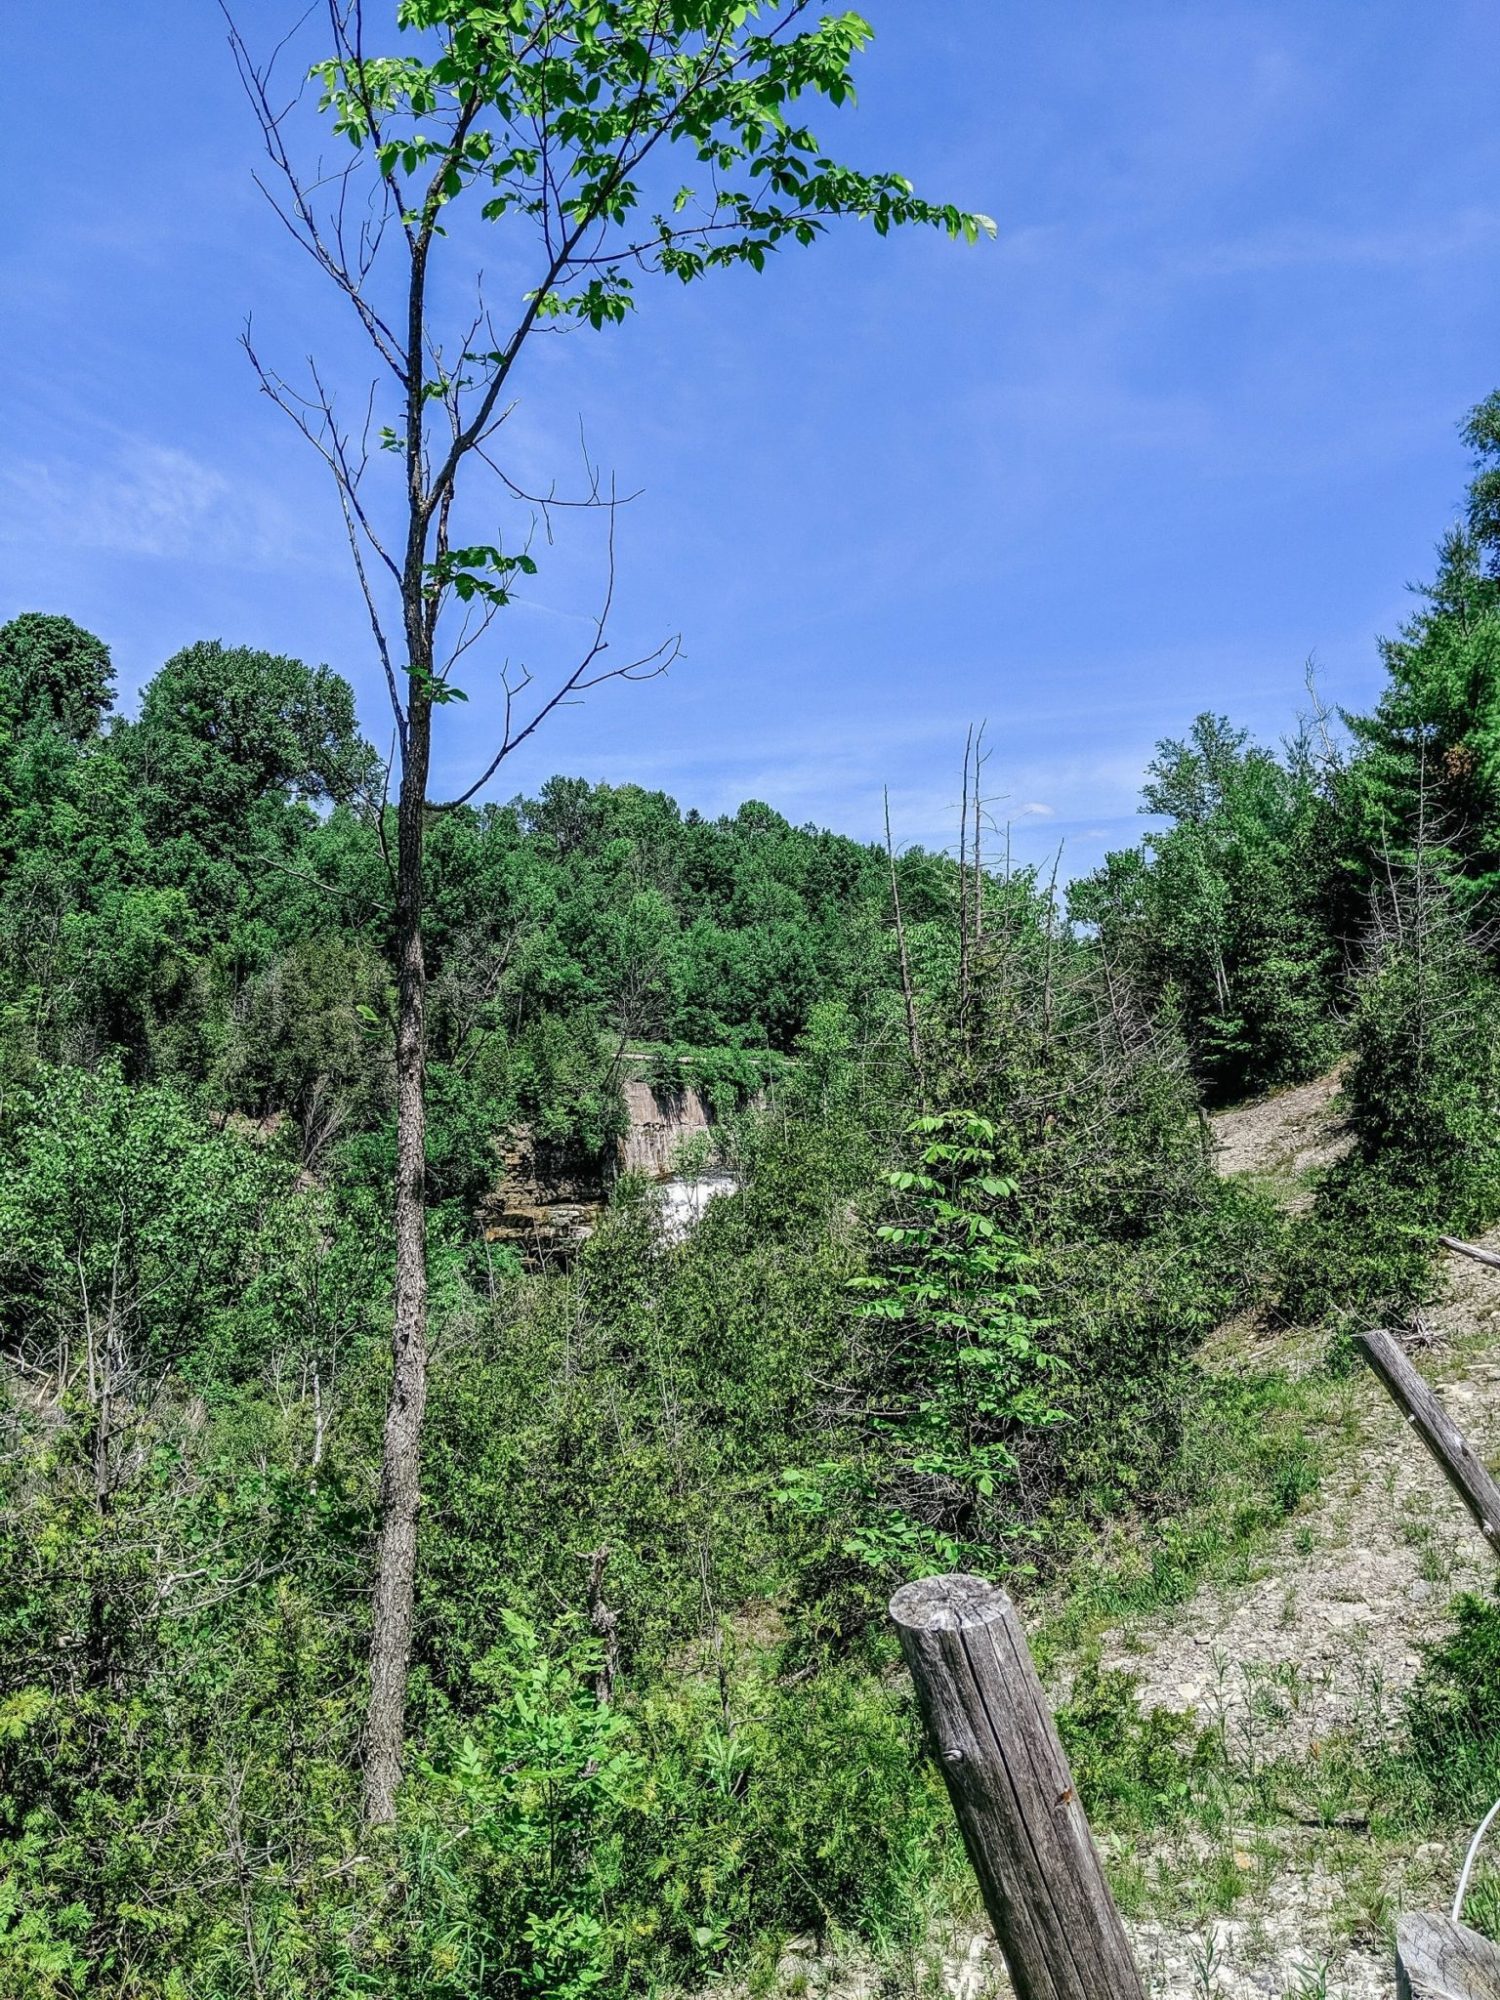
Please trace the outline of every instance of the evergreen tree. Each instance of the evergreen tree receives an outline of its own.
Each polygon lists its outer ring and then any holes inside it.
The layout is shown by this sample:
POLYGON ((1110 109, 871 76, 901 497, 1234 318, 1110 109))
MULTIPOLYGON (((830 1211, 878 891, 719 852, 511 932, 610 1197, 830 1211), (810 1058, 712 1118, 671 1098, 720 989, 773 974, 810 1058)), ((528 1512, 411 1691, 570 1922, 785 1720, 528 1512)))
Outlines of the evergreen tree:
POLYGON ((109 650, 103 642, 64 616, 26 612, 0 628, 0 726, 22 732, 40 727, 55 728, 74 743, 96 736, 113 699, 114 679, 109 650))
POLYGON ((1422 608, 1382 650, 1389 683, 1369 716, 1345 716, 1357 749, 1346 781, 1354 880, 1368 889, 1390 862, 1409 867, 1421 838, 1439 838, 1456 863, 1461 899, 1471 913, 1485 906, 1500 883, 1500 397, 1498 392, 1472 412, 1463 432, 1477 459, 1464 521, 1441 541, 1437 576, 1422 592, 1422 608))
POLYGON ((1070 890, 1069 908, 1076 919, 1096 927, 1100 951, 1112 974, 1131 983, 1151 1007, 1180 1010, 1197 1071, 1213 1097, 1223 1100, 1312 1075, 1331 1060, 1337 1044, 1332 1018, 1342 970, 1341 940, 1329 921, 1337 903, 1337 799, 1328 774, 1301 735, 1278 757, 1218 716, 1201 715, 1185 740, 1163 740, 1149 769, 1142 810, 1171 818, 1171 827, 1147 837, 1140 849, 1109 855, 1102 869, 1070 890))

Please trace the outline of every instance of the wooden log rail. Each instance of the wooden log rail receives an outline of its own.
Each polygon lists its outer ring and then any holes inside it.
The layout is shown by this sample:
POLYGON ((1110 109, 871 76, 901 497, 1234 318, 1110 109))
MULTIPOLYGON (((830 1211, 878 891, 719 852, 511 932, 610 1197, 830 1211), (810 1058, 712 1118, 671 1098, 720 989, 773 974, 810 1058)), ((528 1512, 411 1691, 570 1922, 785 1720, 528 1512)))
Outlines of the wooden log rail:
POLYGON ((1500 1254, 1451 1236, 1440 1236, 1438 1240, 1441 1246, 1465 1255, 1489 1267, 1500 1269, 1500 1254))
POLYGON ((1476 1522, 1494 1552, 1500 1557, 1500 1486, 1407 1357, 1394 1335, 1386 1330, 1374 1330, 1356 1336, 1356 1344, 1430 1452, 1476 1522))
POLYGON ((890 1608, 917 1691, 920 1709, 1019 2000, 1144 2000, 1143 1988, 1014 1606, 1003 1589, 976 1577, 960 1574, 913 1582, 896 1593, 890 1608))
MULTIPOLYGON (((1385 1329, 1357 1335, 1357 1345, 1468 1509, 1493 1551, 1500 1556, 1500 1485, 1407 1357, 1394 1335, 1385 1329)), ((1500 2000, 1500 1948, 1454 1918, 1415 1911, 1399 1918, 1396 1930, 1397 2000, 1500 2000)), ((1462 1240, 1443 1235, 1440 1244, 1486 1265, 1500 1269, 1500 1255, 1462 1240)))

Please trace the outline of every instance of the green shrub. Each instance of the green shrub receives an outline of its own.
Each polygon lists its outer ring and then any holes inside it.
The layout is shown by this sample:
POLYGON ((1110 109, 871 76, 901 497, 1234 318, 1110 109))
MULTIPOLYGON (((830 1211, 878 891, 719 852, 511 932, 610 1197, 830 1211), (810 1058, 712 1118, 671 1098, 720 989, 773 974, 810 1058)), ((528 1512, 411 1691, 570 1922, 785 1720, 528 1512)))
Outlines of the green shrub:
POLYGON ((1086 1810, 1099 1823, 1143 1833, 1180 1822, 1191 1804, 1203 1773, 1220 1758, 1217 1732, 1197 1728, 1193 1716, 1158 1707, 1142 1713, 1136 1677, 1125 1671, 1103 1668, 1092 1653, 1079 1666, 1066 1702, 1056 1713, 1057 1726, 1086 1810))
POLYGON ((1288 1234, 1286 1260, 1274 1303, 1277 1316, 1285 1323, 1356 1329, 1380 1323, 1403 1324, 1432 1295, 1435 1240, 1439 1230, 1455 1226, 1442 1194, 1430 1184, 1415 1184, 1397 1162, 1353 1156, 1325 1172, 1312 1209, 1295 1220, 1288 1234))
POLYGON ((1500 1600, 1469 1594, 1454 1601, 1455 1631, 1426 1648, 1424 1666, 1407 1695, 1406 1712, 1412 1758, 1438 1814, 1445 1820, 1477 1820, 1500 1793, 1500 1600))

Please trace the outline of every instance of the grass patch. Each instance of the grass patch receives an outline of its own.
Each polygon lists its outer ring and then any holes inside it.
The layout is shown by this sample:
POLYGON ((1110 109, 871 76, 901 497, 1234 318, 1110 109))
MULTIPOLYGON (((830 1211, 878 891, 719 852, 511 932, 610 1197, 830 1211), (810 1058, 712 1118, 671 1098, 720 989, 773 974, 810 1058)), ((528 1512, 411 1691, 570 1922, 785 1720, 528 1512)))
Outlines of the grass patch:
MULTIPOLYGON (((1104 1630, 1181 1604, 1205 1581, 1250 1582, 1268 1543, 1318 1490, 1332 1458, 1358 1434, 1351 1384, 1341 1371, 1317 1366, 1300 1375, 1236 1369, 1234 1356, 1224 1356, 1212 1373, 1202 1372, 1181 1415, 1180 1445, 1152 1511, 1106 1531, 1065 1565, 1032 1643, 1044 1670, 1077 1661, 1057 1723, 1092 1822, 1103 1838, 1110 1877, 1123 1907, 1131 1916, 1156 1913, 1199 1923, 1253 1905, 1280 1864, 1276 1835, 1289 1819, 1337 1828, 1343 1819, 1363 1816, 1370 1785, 1356 1758, 1345 1771, 1335 1759, 1320 1772, 1318 1801, 1310 1805, 1265 1762, 1259 1747, 1305 1696, 1295 1674, 1263 1674, 1232 1704, 1226 1686, 1200 1710, 1143 1709, 1135 1675, 1100 1665, 1098 1641, 1104 1630)), ((1291 1618, 1296 1605, 1283 1600, 1270 1615, 1291 1618)), ((1301 1538, 1310 1549, 1315 1537, 1309 1525, 1301 1538)))
POLYGON ((1430 1796, 1432 1807, 1456 1819, 1477 1821, 1500 1793, 1500 1600, 1466 1593, 1456 1599, 1452 1608, 1456 1623, 1452 1634, 1428 1646, 1426 1662, 1406 1701, 1410 1760, 1423 1792, 1430 1796))
POLYGON ((1323 1369, 1293 1378, 1277 1372, 1250 1378, 1224 1373, 1205 1376, 1183 1417, 1181 1445, 1153 1511, 1112 1527, 1068 1563, 1032 1642, 1043 1666, 1084 1653, 1105 1627, 1182 1603, 1204 1580, 1247 1581, 1265 1541, 1317 1490, 1336 1442, 1354 1435, 1348 1385, 1323 1369))
POLYGON ((1057 1726, 1086 1810, 1100 1823, 1118 1830, 1149 1832, 1189 1816, 1202 1774, 1216 1763, 1220 1754, 1214 1731, 1200 1729, 1194 1715, 1158 1707, 1146 1712, 1141 1708, 1136 1677, 1123 1670, 1103 1668, 1093 1655, 1078 1669, 1067 1703, 1056 1713, 1057 1726))

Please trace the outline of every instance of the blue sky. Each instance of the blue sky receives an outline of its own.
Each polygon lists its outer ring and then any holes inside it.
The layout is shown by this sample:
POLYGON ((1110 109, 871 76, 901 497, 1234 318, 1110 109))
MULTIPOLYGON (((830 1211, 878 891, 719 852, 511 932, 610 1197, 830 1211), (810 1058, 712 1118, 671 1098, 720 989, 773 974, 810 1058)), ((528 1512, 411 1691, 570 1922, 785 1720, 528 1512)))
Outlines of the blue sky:
MULTIPOLYGON (((1361 705, 1379 685, 1376 635, 1395 629, 1468 476, 1456 424, 1499 381, 1500 137, 1491 99, 1500 41, 1491 0, 1269 0, 1243 5, 1191 0, 870 0, 878 41, 861 66, 859 109, 820 121, 830 148, 996 217, 999 242, 974 248, 849 231, 752 276, 652 290, 625 331, 553 343, 536 358, 505 440, 529 478, 576 469, 580 424, 594 458, 641 494, 620 529, 619 649, 681 631, 685 658, 664 682, 603 693, 559 718, 496 781, 506 796, 558 770, 659 786, 711 813, 759 796, 788 814, 873 838, 886 783, 899 841, 948 838, 966 724, 988 718, 992 784, 1024 858, 1062 849, 1068 874, 1138 833, 1134 795, 1153 742, 1211 706, 1274 738, 1291 722, 1311 655, 1328 699, 1361 705)), ((324 659, 351 677, 375 740, 389 728, 334 509, 317 465, 256 389, 236 339, 247 312, 270 353, 351 359, 306 273, 250 183, 258 148, 211 0, 70 0, 66 7, 6 8, 8 223, 0 253, 5 450, 0 462, 0 611, 64 610, 110 640, 126 700, 179 645, 211 636, 324 659)), ((504 642, 543 673, 575 643, 597 586, 600 549, 584 530, 551 552, 504 642)), ((440 783, 472 770, 490 713, 482 683, 468 708, 441 718, 440 783)), ((243 0, 244 25, 265 39, 301 11, 295 0, 243 0)))

